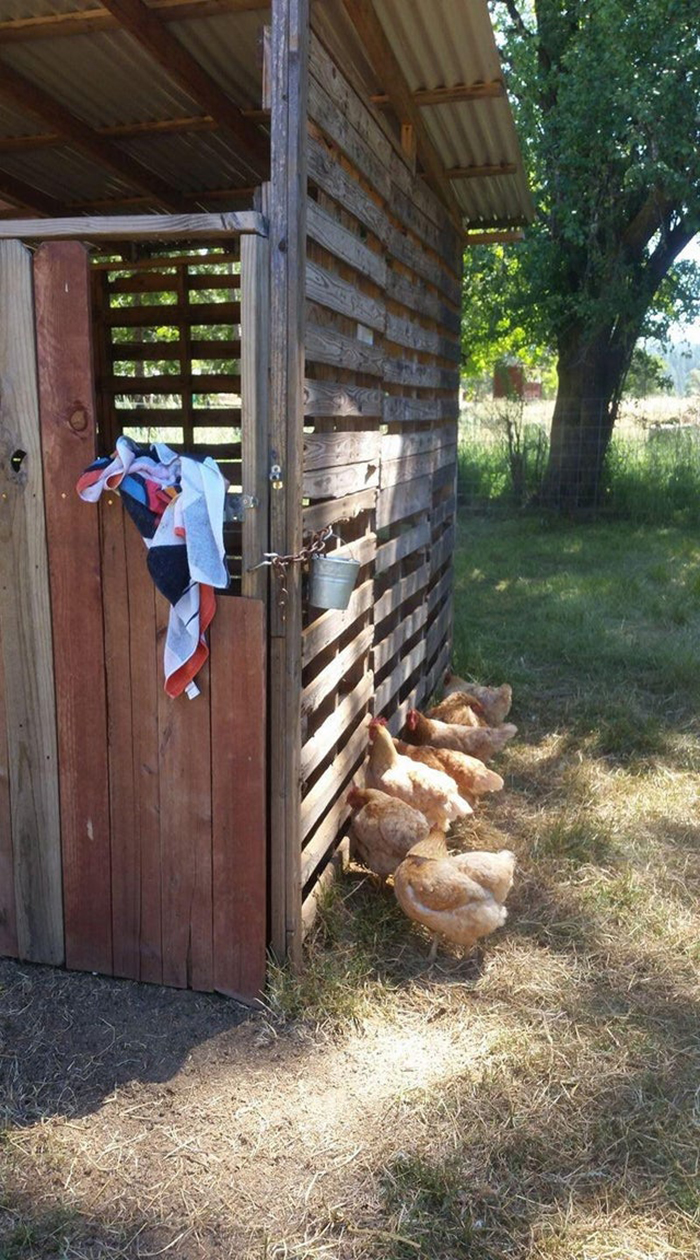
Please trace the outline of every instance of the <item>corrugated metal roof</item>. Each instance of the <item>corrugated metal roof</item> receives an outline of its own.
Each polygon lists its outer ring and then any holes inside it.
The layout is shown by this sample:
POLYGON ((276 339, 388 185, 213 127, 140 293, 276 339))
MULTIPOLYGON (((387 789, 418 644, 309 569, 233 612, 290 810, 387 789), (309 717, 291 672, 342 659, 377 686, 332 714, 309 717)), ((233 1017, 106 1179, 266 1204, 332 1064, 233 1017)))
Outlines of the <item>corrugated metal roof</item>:
MULTIPOLYGON (((0 0, 0 192, 3 196, 2 171, 63 201, 82 204, 114 197, 131 198, 143 191, 98 166, 94 156, 82 156, 75 145, 2 151, 1 138, 51 133, 51 117, 40 117, 2 95, 2 65, 8 65, 98 133, 114 128, 204 118, 206 108, 123 29, 71 33, 64 20, 32 34, 31 39, 3 38, 3 24, 89 12, 104 15, 97 0, 0 0)), ((485 0, 375 0, 376 11, 412 91, 500 79, 502 73, 485 0)), ((531 205, 508 99, 504 97, 420 107, 435 152, 446 169, 515 164, 516 174, 452 180, 455 196, 468 225, 521 220, 530 216, 531 205)), ((224 93, 241 109, 260 109, 262 88, 261 28, 271 20, 268 7, 180 19, 175 8, 158 16, 224 93)), ((106 138, 183 195, 251 185, 250 167, 238 158, 234 137, 222 128, 177 133, 151 132, 106 138)), ((347 74, 369 94, 380 94, 385 88, 371 66, 341 0, 314 0, 311 19, 347 74)), ((387 125, 396 127, 396 119, 386 111, 387 125)))

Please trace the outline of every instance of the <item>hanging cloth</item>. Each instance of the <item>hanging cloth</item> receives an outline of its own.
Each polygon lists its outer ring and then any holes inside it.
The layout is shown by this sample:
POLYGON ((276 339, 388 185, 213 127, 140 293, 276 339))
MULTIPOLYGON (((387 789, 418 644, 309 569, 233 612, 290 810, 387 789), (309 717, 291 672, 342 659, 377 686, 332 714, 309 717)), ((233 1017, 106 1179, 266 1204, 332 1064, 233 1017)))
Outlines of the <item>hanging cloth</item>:
POLYGON ((164 651, 165 691, 174 698, 184 691, 192 698, 199 693, 194 680, 209 654, 205 633, 215 613, 214 588, 225 589, 229 584, 223 540, 224 507, 227 483, 213 458, 178 454, 162 442, 144 446, 127 437, 119 437, 114 455, 96 460, 84 471, 77 484, 77 492, 86 502, 96 502, 105 490, 118 491, 148 550, 147 567, 156 586, 171 605, 164 651))

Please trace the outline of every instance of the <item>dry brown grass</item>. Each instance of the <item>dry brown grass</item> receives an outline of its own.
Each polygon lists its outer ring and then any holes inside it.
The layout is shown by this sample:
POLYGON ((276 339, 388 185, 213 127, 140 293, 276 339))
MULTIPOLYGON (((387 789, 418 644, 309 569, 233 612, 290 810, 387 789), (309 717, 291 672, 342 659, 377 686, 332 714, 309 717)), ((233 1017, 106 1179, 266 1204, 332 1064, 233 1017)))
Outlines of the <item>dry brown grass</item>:
MULTIPOLYGON (((700 1217, 699 885, 698 726, 695 694, 674 691, 670 680, 682 634, 648 614, 644 634, 660 636, 648 692, 621 679, 617 641, 610 690, 600 684, 580 633, 573 659, 554 662, 545 642, 541 661, 534 652, 543 629, 522 626, 516 704, 521 736, 497 762, 508 786, 453 838, 462 845, 515 848, 520 862, 507 925, 470 958, 444 947, 433 970, 427 968, 428 939, 357 866, 328 899, 301 980, 272 968, 268 1009, 250 1013, 228 1001, 0 962, 0 1257, 4 1260, 126 1260, 163 1255, 195 1260, 529 1260, 697 1260, 700 1217)), ((600 625, 590 636, 597 663, 602 642, 600 625)), ((482 554, 483 603, 490 572, 482 554)), ((508 591, 500 547, 498 581, 508 591)), ((629 580, 629 556, 619 558, 629 580)))

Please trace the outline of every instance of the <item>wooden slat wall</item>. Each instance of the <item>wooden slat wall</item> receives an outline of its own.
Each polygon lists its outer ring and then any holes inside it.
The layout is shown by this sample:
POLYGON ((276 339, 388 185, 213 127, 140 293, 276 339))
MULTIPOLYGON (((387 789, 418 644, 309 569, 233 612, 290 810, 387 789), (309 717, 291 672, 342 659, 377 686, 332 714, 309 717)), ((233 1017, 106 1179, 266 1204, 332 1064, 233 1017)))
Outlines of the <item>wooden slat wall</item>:
POLYGON ((395 734, 403 724, 407 708, 428 696, 448 659, 451 630, 451 568, 458 403, 461 251, 458 234, 437 199, 413 174, 379 118, 360 98, 314 36, 310 58, 307 234, 304 528, 312 532, 330 523, 342 538, 342 551, 359 559, 363 568, 347 612, 307 610, 303 635, 302 748, 302 888, 304 928, 312 922, 324 872, 342 842, 348 784, 361 770, 366 751, 368 714, 384 714, 395 734))

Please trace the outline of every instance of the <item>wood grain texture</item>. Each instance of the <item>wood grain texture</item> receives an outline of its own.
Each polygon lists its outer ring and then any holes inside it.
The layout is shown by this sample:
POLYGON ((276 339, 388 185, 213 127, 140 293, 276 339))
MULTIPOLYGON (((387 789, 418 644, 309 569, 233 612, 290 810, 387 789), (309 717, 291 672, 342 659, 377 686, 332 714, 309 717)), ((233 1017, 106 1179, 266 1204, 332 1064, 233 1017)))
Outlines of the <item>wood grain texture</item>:
MULTIPOLYGON (((273 6, 270 48, 271 122, 270 240, 271 256, 271 325, 270 443, 283 469, 283 485, 271 491, 270 546, 278 554, 298 553, 302 538, 303 394, 307 176, 307 127, 309 15, 308 0, 280 0, 273 6)), ((274 599, 270 607, 270 772, 271 864, 270 868, 271 944, 276 954, 298 966, 301 959, 300 806, 301 587, 299 566, 292 566, 287 581, 288 594, 283 610, 274 599)))
POLYGON ((0 242, 0 589, 0 639, 3 655, 18 956, 37 962, 62 963, 64 956, 55 688, 40 441, 31 255, 16 241, 0 242))
MULTIPOLYGON (((168 985, 211 991, 213 982, 211 731, 210 726, 210 677, 208 664, 201 669, 196 680, 201 693, 191 701, 185 694, 173 699, 159 686, 158 699, 163 982, 168 985)), ((170 607, 158 592, 156 598, 156 621, 159 644, 164 640, 170 607)))
POLYGON ((251 232, 266 235, 265 220, 255 211, 208 214, 128 215, 67 218, 0 220, 0 239, 42 240, 71 239, 86 241, 103 239, 112 240, 163 240, 224 239, 228 236, 251 232))
POLYGON ((13 870, 14 872, 9 779, 9 753, 5 706, 4 666, 3 661, 2 645, 0 640, 0 955, 16 957, 18 950, 16 923, 13 870))
POLYGON ((95 409, 93 391, 89 263, 85 249, 77 241, 43 244, 33 257, 40 415, 45 485, 50 488, 45 505, 54 649, 59 761, 66 963, 71 968, 112 974, 109 795, 104 651, 98 515, 93 506, 83 503, 74 492, 77 479, 96 455, 95 409))
POLYGON ((242 595, 265 600, 268 587, 268 570, 255 568, 268 548, 269 456, 269 368, 270 356, 269 333, 269 241, 252 235, 241 242, 241 380, 242 402, 242 493, 257 501, 255 506, 244 509, 242 536, 243 560, 242 595))
POLYGON ((267 936, 266 919, 267 776, 266 771, 266 643, 265 606, 261 600, 221 598, 211 629, 212 808, 213 816, 213 987, 220 992, 249 999, 258 999, 264 986, 267 936))

